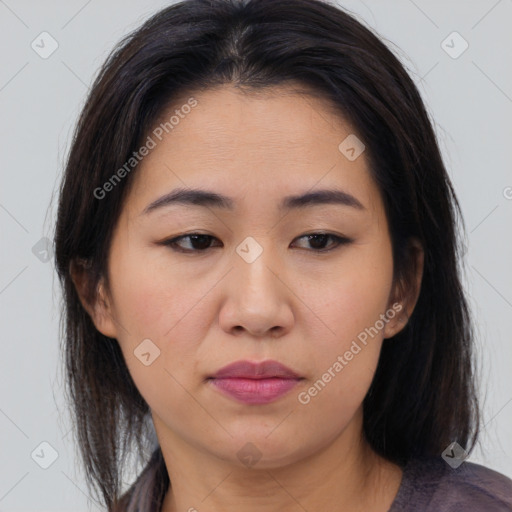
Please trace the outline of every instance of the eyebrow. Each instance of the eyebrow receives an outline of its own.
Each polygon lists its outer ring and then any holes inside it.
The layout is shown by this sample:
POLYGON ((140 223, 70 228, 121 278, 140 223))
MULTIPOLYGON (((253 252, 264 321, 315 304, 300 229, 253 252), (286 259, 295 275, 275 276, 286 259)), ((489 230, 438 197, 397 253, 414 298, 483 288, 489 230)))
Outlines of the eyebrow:
MULTIPOLYGON (((149 213, 157 209, 175 204, 190 205, 220 208, 230 211, 234 211, 235 200, 227 196, 211 191, 200 189, 179 188, 174 190, 169 193, 162 196, 152 202, 142 211, 141 215, 149 213)), ((351 207, 360 210, 365 210, 365 208, 359 200, 352 195, 341 190, 333 189, 323 189, 312 192, 308 192, 300 195, 293 195, 284 197, 278 207, 280 211, 295 209, 302 209, 316 205, 333 204, 341 205, 351 207)))

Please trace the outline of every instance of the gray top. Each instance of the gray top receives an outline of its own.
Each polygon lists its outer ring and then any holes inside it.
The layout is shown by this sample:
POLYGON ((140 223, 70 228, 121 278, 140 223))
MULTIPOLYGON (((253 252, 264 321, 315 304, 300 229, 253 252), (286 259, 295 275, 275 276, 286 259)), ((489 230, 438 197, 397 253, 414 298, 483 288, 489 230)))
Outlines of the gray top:
POLYGON ((475 463, 465 462, 456 469, 452 469, 440 456, 440 458, 414 459, 405 467, 401 484, 398 492, 388 512, 403 512, 407 511, 428 512, 512 512, 512 480, 505 476, 488 468, 475 463))
MULTIPOLYGON (((512 512, 512 480, 505 476, 486 467, 474 463, 466 462, 453 470, 442 458, 417 458, 410 461, 404 468, 402 481, 397 494, 388 512, 512 512)), ((161 489, 154 488, 158 470, 165 468, 159 447, 154 453, 150 461, 137 480, 125 495, 118 512, 161 512, 157 504, 163 494, 161 489)))

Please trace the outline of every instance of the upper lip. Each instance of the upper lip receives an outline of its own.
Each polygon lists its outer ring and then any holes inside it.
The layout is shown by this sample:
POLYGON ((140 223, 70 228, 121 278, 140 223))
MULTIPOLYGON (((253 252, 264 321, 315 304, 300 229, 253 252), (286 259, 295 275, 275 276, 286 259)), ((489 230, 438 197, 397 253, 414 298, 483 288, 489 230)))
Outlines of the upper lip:
POLYGON ((232 363, 222 368, 215 373, 211 378, 237 378, 260 379, 275 377, 289 379, 299 379, 302 377, 289 368, 277 361, 272 360, 268 360, 261 362, 254 362, 243 360, 232 363))

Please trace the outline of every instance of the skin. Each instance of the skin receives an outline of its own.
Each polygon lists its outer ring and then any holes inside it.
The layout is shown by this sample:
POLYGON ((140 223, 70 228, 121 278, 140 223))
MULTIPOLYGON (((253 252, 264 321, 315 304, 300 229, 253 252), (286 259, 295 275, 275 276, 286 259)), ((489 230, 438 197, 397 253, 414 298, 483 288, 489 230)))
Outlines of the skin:
MULTIPOLYGON (((415 305, 421 280, 421 252, 416 279, 401 295, 393 277, 393 261, 388 224, 379 190, 371 177, 365 153, 350 162, 337 147, 354 130, 322 100, 299 94, 290 85, 246 95, 228 85, 193 95, 199 103, 139 164, 112 239, 109 257, 110 288, 100 284, 97 302, 87 307, 99 331, 118 340, 134 382, 149 405, 171 482, 162 512, 193 511, 251 512, 264 510, 286 512, 336 510, 386 512, 397 494, 403 471, 373 452, 362 436, 362 403, 376 370, 382 343, 403 328, 415 305), (266 405, 246 405, 223 395, 204 380, 225 365, 239 359, 280 361, 305 378, 291 392, 266 405), (299 402, 298 394, 308 390, 350 347, 354 339, 399 301, 402 308, 307 405, 299 402), (234 198, 234 211, 194 205, 172 205, 142 213, 151 202, 177 187, 208 189, 234 198), (356 197, 364 209, 335 204, 314 205, 297 211, 279 212, 277 206, 282 197, 324 188, 340 189, 356 197), (182 248, 197 251, 186 255, 158 242, 196 232, 213 236, 211 247, 202 253, 190 238, 179 241, 182 248), (161 354, 147 367, 133 353, 142 340, 150 338, 161 354), (264 251, 249 264, 235 250, 250 235, 264 251), (352 238, 352 242, 337 246, 333 238, 311 244, 304 235, 321 232, 352 238), (240 460, 237 454, 250 441, 262 457, 250 467, 240 460)), ((187 101, 175 102, 164 119, 187 101)))

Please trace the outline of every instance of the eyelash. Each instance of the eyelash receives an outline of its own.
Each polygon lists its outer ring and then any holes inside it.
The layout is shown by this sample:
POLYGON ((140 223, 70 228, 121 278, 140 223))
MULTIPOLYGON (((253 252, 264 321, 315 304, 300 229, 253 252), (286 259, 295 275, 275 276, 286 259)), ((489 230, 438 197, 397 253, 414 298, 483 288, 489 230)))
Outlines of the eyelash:
MULTIPOLYGON (((210 249, 214 247, 208 247, 205 249, 184 249, 178 246, 177 242, 182 239, 198 236, 207 237, 211 239, 216 238, 210 235, 199 233, 189 233, 167 240, 162 241, 161 244, 169 247, 176 252, 187 253, 189 254, 194 253, 203 253, 210 249)), ((317 250, 313 249, 313 252, 320 253, 326 253, 338 248, 339 247, 350 243, 354 240, 329 233, 314 233, 308 233, 297 238, 298 239, 309 237, 324 236, 333 239, 335 242, 335 246, 328 249, 321 249, 317 250)))

